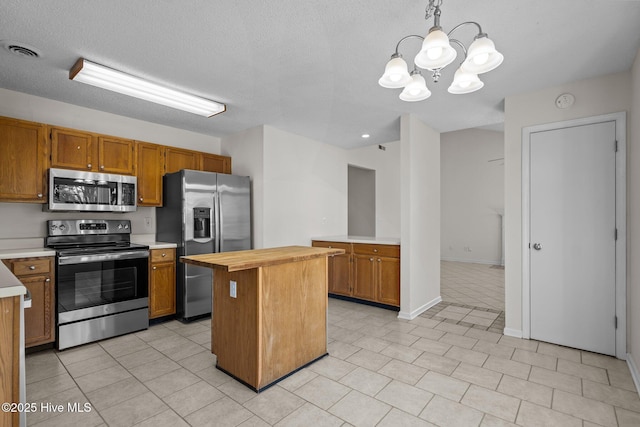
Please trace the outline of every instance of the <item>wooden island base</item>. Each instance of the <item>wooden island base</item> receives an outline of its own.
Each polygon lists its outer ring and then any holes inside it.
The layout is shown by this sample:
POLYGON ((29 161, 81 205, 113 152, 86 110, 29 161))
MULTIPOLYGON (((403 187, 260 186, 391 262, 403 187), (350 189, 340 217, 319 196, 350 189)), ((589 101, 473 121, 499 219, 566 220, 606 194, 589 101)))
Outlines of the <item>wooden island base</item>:
POLYGON ((339 254, 344 250, 293 246, 289 247, 190 256, 181 258, 182 262, 214 268, 213 290, 212 351, 217 357, 217 367, 258 392, 266 388, 327 354, 327 256, 339 254), (234 281, 237 295, 233 296, 234 281))

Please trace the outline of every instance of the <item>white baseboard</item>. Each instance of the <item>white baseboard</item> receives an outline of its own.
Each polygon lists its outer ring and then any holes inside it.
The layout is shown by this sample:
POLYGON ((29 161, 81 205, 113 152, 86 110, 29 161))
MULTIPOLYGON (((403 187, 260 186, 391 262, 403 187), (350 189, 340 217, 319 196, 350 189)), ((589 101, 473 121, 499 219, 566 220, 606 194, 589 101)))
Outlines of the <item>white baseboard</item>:
POLYGON ((467 259, 459 258, 441 257, 441 261, 451 261, 455 262, 474 263, 478 264, 495 265, 502 265, 502 261, 500 260, 490 261, 492 260, 485 260, 467 259))
POLYGON ((632 354, 628 353, 627 352, 627 356, 626 361, 628 366, 637 391, 640 395, 640 373, 638 370, 637 366, 635 364, 632 354))
POLYGON ((399 319, 410 320, 414 319, 427 310, 432 307, 441 302, 442 300, 441 296, 438 297, 418 308, 409 313, 401 311, 399 312, 398 317, 399 319))
POLYGON ((503 333, 506 337, 507 336, 518 338, 523 338, 523 334, 521 330, 517 330, 505 327, 503 333))

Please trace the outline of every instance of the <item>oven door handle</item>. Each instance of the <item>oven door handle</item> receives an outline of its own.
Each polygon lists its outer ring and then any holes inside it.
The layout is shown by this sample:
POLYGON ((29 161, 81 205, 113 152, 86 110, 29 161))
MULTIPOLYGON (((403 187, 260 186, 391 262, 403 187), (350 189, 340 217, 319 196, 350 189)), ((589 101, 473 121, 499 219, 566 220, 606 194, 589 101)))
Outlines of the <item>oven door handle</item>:
POLYGON ((86 263, 106 261, 125 260, 130 259, 149 258, 149 251, 123 251, 120 252, 100 254, 78 255, 64 256, 58 257, 58 265, 81 264, 86 263))

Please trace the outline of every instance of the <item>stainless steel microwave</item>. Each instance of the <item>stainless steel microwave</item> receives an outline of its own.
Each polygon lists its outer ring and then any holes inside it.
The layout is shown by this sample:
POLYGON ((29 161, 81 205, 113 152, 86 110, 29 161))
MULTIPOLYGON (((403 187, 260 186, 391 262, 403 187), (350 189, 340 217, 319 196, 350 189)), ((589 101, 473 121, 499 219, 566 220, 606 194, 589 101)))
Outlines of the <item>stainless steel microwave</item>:
POLYGON ((53 211, 89 211, 112 212, 130 212, 136 210, 137 178, 133 176, 89 172, 51 168, 49 172, 49 192, 46 210, 53 211))

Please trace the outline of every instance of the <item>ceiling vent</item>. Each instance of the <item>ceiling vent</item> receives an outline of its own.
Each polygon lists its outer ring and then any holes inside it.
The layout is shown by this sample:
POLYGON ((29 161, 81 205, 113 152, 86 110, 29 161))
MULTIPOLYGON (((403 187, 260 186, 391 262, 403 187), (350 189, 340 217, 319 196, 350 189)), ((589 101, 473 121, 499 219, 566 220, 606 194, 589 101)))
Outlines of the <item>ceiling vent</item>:
POLYGON ((35 48, 26 44, 12 41, 3 41, 0 42, 5 49, 14 54, 22 57, 31 58, 39 58, 41 55, 39 51, 35 48))

